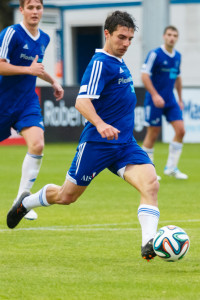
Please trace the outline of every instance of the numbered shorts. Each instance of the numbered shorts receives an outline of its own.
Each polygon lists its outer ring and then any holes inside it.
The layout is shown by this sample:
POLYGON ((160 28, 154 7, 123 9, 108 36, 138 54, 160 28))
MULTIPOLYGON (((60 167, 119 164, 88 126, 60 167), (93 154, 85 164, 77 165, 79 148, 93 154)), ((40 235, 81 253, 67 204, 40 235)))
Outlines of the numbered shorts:
POLYGON ((163 108, 158 108, 156 107, 152 104, 145 104, 144 109, 145 107, 145 122, 147 126, 161 126, 162 124, 162 115, 164 115, 165 116, 167 121, 170 122, 179 120, 183 120, 182 112, 177 102, 175 102, 172 106, 163 108))
POLYGON ((44 130, 43 118, 40 112, 40 111, 32 113, 30 110, 25 110, 22 112, 15 112, 11 114, 6 114, 0 115, 0 141, 2 141, 9 137, 11 134, 11 127, 15 129, 19 134, 23 128, 31 127, 34 126, 42 128, 44 130))
POLYGON ((101 171, 107 168, 115 174, 123 178, 124 168, 129 164, 135 165, 146 164, 152 164, 151 160, 145 151, 134 141, 129 143, 120 145, 116 144, 106 143, 86 142, 78 145, 76 153, 66 177, 70 181, 80 186, 85 186, 89 185, 93 178, 97 176, 101 171))

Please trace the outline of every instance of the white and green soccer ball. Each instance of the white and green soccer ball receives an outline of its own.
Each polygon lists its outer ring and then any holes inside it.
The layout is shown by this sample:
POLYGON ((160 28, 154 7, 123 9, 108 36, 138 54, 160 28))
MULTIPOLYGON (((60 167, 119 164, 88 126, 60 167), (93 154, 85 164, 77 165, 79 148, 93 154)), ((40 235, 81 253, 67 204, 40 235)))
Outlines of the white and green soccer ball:
POLYGON ((188 250, 190 245, 190 241, 188 236, 185 231, 181 228, 177 226, 171 225, 161 227, 154 238, 153 243, 153 247, 156 254, 158 256, 164 260, 167 261, 173 262, 182 259, 186 254, 188 250))

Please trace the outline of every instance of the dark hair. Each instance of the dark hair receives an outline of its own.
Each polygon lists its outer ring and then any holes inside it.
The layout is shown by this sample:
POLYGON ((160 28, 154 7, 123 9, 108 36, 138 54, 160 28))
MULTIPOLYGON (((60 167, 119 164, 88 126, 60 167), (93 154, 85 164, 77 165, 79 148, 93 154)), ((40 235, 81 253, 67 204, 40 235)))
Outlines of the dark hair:
POLYGON ((107 29, 111 35, 115 30, 116 30, 118 25, 123 26, 130 28, 133 28, 133 30, 137 30, 137 26, 135 24, 135 19, 129 14, 126 12, 116 11, 114 12, 108 16, 105 22, 104 26, 104 30, 107 29))
MULTIPOLYGON (((19 4, 21 8, 22 7, 23 8, 26 1, 31 1, 29 0, 19 0, 19 4)), ((43 5, 43 0, 39 0, 42 5, 43 5)))
POLYGON ((164 34, 165 34, 168 29, 169 31, 169 29, 173 31, 177 31, 175 32, 179 33, 178 29, 174 26, 170 25, 168 26, 164 29, 163 35, 164 34))

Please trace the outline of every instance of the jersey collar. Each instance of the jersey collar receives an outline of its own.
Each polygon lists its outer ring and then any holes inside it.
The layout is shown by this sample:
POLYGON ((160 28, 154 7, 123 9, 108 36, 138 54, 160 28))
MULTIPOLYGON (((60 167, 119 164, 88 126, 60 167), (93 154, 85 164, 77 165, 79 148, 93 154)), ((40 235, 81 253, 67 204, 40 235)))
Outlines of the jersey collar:
POLYGON ((118 60, 122 63, 123 61, 124 60, 120 58, 115 56, 111 55, 107 52, 102 49, 96 49, 95 52, 98 53, 103 53, 108 56, 112 57, 118 60))
POLYGON ((20 24, 21 26, 27 34, 27 35, 31 36, 29 37, 35 41, 38 39, 39 39, 40 35, 40 31, 38 28, 38 32, 37 36, 33 36, 28 30, 23 23, 22 21, 20 24))
POLYGON ((172 58, 175 56, 175 50, 173 49, 172 53, 171 53, 166 50, 164 45, 161 45, 161 48, 165 54, 172 58))

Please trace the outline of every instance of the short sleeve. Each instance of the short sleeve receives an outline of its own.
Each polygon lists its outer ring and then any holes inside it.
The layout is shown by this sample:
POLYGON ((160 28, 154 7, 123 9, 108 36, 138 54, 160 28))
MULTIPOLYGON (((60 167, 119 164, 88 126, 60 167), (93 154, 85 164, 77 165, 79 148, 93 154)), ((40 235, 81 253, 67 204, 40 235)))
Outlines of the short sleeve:
POLYGON ((103 61, 97 60, 92 60, 87 67, 82 79, 80 88, 78 96, 78 98, 85 98, 98 99, 106 83, 107 72, 105 72, 105 64, 103 61))
POLYGON ((150 75, 153 73, 153 70, 155 66, 156 61, 157 53, 153 51, 151 51, 147 56, 147 57, 143 65, 142 66, 141 72, 144 73, 146 73, 150 75))
POLYGON ((15 31, 13 27, 9 27, 5 29, 0 33, 0 58, 5 59, 8 61, 6 62, 10 62, 10 57, 11 53, 13 50, 15 46, 15 35, 16 35, 15 31))

